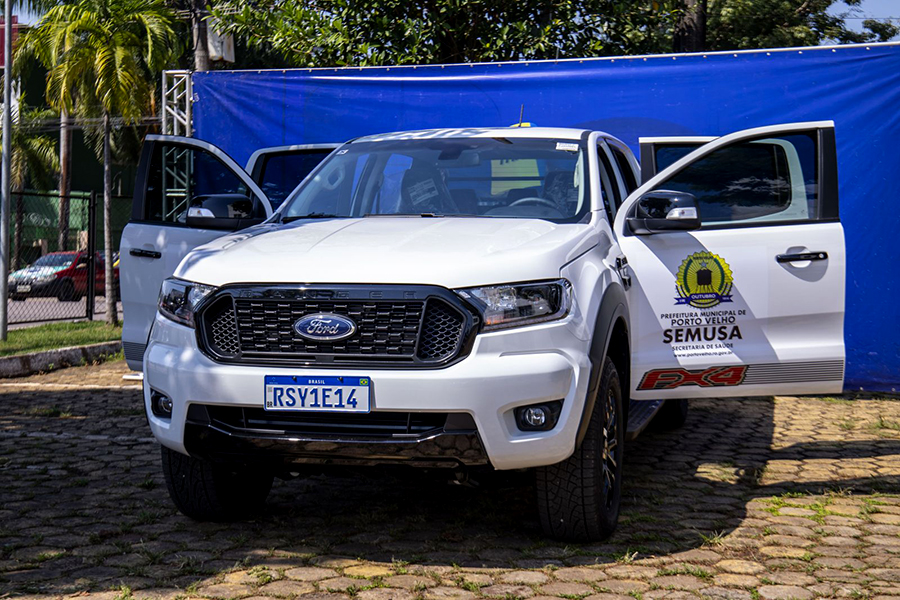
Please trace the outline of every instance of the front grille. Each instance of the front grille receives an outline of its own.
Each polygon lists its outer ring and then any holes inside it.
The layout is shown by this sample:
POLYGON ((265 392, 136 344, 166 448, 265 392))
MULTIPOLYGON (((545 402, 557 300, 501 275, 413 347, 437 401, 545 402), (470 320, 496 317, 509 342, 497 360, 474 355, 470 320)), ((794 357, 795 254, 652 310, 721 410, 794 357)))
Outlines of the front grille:
MULTIPOLYGON (((448 417, 448 413, 382 412, 372 412, 367 414, 298 412, 292 413, 270 412, 257 408, 206 405, 209 423, 236 431, 303 436, 331 436, 335 435, 365 437, 420 436, 443 429, 448 417)), ((195 414, 200 415, 194 407, 200 408, 200 405, 192 405, 195 414)))
POLYGON ((404 299, 399 291, 393 292, 401 298, 378 299, 350 297, 342 300, 294 297, 289 294, 261 290, 249 295, 226 291, 204 308, 198 317, 201 333, 201 343, 215 358, 232 362, 338 366, 351 364, 362 365, 432 366, 448 362, 460 354, 473 320, 455 302, 436 295, 415 294, 416 299, 404 299), (337 341, 318 341, 301 337, 294 329, 294 323, 304 316, 317 313, 331 313, 352 319, 357 324, 357 331, 349 338, 337 341))

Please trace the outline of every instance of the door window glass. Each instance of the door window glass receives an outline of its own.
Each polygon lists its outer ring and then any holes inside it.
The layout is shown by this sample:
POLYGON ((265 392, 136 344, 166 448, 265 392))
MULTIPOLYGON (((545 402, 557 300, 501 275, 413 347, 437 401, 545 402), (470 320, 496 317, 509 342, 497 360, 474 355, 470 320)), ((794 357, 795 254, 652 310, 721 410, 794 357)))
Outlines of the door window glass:
MULTIPOLYGON (((660 189, 688 192, 696 198, 703 224, 732 224, 808 220, 817 220, 818 212, 817 142, 814 134, 796 134, 777 138, 767 138, 725 146, 692 163, 660 185, 660 189)), ((672 152, 687 150, 679 148, 672 152)))
POLYGON ((279 206, 293 189, 330 153, 331 149, 294 151, 263 156, 261 159, 263 163, 256 180, 272 205, 273 210, 279 206))
POLYGON ((186 223, 187 209, 192 206, 200 206, 208 208, 218 216, 233 218, 261 217, 266 213, 260 201, 248 189, 236 173, 217 158, 203 149, 162 143, 156 143, 147 176, 144 203, 144 217, 147 221, 169 223, 186 223))
POLYGON ((601 186, 602 200, 610 222, 614 221, 618 207, 621 203, 621 199, 617 181, 607 155, 601 146, 598 146, 598 161, 600 166, 601 186))
POLYGON ((633 169, 624 152, 616 146, 609 144, 609 147, 615 159, 617 165, 622 176, 626 188, 625 192, 629 196, 638 186, 633 169))

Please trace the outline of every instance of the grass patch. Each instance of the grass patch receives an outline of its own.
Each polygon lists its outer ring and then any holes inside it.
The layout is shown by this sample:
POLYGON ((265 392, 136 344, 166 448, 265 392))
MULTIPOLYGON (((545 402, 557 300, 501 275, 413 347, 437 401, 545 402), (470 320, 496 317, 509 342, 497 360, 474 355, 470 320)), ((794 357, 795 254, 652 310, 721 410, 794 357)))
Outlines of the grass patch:
POLYGON ((878 419, 873 423, 872 423, 870 427, 876 430, 886 430, 900 431, 900 424, 896 421, 885 419, 883 416, 879 415, 878 419))
POLYGON ((103 322, 95 321, 91 322, 75 322, 53 323, 9 331, 7 341, 0 343, 0 356, 8 356, 33 352, 119 340, 122 332, 121 326, 110 326, 103 322))

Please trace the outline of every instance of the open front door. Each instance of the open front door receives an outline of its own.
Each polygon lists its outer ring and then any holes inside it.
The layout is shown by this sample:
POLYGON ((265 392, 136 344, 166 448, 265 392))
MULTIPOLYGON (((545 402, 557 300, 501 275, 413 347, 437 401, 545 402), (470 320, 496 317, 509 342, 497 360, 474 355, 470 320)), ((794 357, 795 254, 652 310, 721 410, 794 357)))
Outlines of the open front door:
POLYGON ((124 317, 123 348, 129 367, 135 370, 142 370, 142 360, 150 329, 156 313, 159 291, 163 280, 171 276, 185 255, 196 247, 232 231, 241 229, 260 222, 272 214, 270 202, 260 188, 236 162, 215 146, 195 139, 170 136, 147 135, 143 145, 134 197, 132 218, 122 235, 120 275, 124 317), (214 229, 189 223, 189 209, 194 209, 191 215, 227 217, 227 227, 214 229))
POLYGON ((843 232, 838 213, 837 172, 833 125, 830 121, 766 127, 739 132, 707 142, 691 140, 697 149, 681 148, 682 156, 653 176, 627 198, 616 218, 615 229, 633 282, 627 291, 631 320, 631 394, 635 399, 652 399, 841 392, 843 387, 844 357, 843 325, 845 284, 845 252, 843 232))

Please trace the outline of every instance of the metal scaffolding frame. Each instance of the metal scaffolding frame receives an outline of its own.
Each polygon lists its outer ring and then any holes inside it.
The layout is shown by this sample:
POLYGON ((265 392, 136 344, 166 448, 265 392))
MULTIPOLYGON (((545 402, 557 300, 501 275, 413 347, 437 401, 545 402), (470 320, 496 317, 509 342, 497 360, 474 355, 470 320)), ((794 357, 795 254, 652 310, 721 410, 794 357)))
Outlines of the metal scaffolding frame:
POLYGON ((192 121, 192 103, 193 99, 191 71, 185 70, 170 70, 162 72, 162 88, 163 92, 162 115, 162 132, 166 135, 175 135, 187 137, 192 137, 193 132, 192 121))

